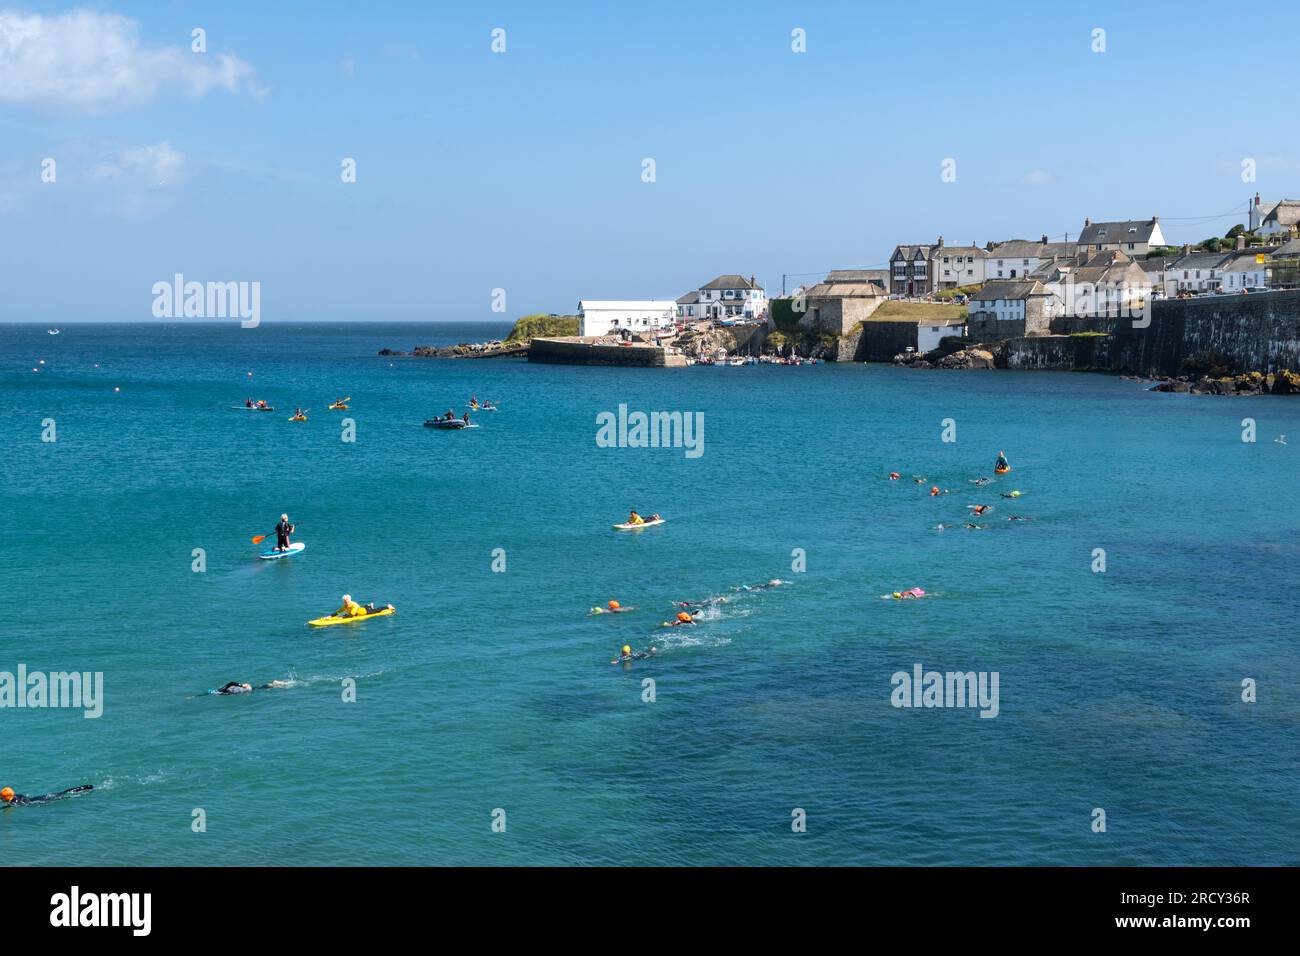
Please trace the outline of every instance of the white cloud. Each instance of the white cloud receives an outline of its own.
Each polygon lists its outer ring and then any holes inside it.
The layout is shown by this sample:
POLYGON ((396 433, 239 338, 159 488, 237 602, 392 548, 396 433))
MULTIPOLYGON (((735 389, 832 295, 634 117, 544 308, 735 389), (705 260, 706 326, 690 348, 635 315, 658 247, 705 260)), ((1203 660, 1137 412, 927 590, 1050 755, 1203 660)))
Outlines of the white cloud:
POLYGON ((120 15, 81 10, 53 16, 27 15, 0 9, 0 101, 99 112, 147 103, 164 91, 177 91, 196 98, 215 90, 258 92, 253 66, 232 54, 194 54, 187 46, 145 47, 140 40, 138 22, 120 15))
POLYGON ((1050 183, 1053 179, 1052 174, 1042 169, 1033 169, 1026 174, 1023 178, 1023 182, 1028 185, 1035 186, 1044 185, 1050 183))
POLYGON ((134 148, 123 148, 118 150, 111 159, 100 163, 91 170, 90 177, 95 180, 122 180, 148 186, 159 186, 174 185, 179 182, 184 171, 185 154, 171 146, 170 142, 165 141, 157 144, 134 148))

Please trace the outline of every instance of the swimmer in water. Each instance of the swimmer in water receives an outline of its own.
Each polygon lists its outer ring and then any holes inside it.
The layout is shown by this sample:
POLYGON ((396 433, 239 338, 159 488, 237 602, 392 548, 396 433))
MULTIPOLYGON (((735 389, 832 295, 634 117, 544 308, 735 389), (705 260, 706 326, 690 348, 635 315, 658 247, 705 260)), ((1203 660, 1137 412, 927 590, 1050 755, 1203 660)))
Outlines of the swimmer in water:
POLYGON ((963 526, 967 529, 978 530, 986 529, 987 525, 973 523, 968 522, 963 526))
POLYGON ((972 479, 972 483, 981 486, 990 483, 992 479, 985 477, 979 477, 975 479, 972 479))
POLYGON ((290 686, 287 681, 274 680, 266 684, 260 685, 255 688, 252 684, 237 682, 229 682, 221 687, 208 692, 215 695, 228 696, 249 693, 256 689, 271 689, 284 688, 290 686))
POLYGON ((1025 516, 1014 515, 1010 515, 1007 519, 1009 521, 1027 521, 1031 519, 1025 516))
POLYGON ((1005 498, 1012 499, 1020 497, 1021 492, 1017 490, 1007 493, 1000 493, 1001 497, 1005 498))
POLYGON ((778 579, 771 579, 765 583, 753 586, 745 585, 740 586, 738 590, 746 592, 758 591, 782 585, 784 582, 778 579))
POLYGON ((634 652, 629 645, 623 645, 620 656, 611 661, 610 664, 626 663, 637 660, 643 660, 648 658, 656 653, 657 649, 652 646, 646 650, 634 652))
POLYGON ((926 596, 926 592, 917 586, 900 592, 894 592, 889 596, 896 600, 919 599, 926 596))
POLYGON ((663 622, 661 626, 666 627, 686 626, 687 625, 693 626, 697 623, 689 612, 682 611, 677 614, 674 620, 663 622))
POLYGON ((991 506, 985 505, 974 505, 972 506, 968 506, 975 516, 981 516, 991 510, 991 506))
POLYGON ((630 611, 635 609, 630 607, 626 608, 622 607, 617 600, 612 600, 608 602, 606 607, 593 607, 590 611, 590 615, 596 615, 610 613, 622 613, 630 611))
POLYGON ((93 786, 88 784, 53 793, 37 796, 29 796, 17 793, 12 788, 7 786, 0 790, 0 799, 5 807, 47 804, 61 799, 68 798, 80 793, 93 790, 93 786))

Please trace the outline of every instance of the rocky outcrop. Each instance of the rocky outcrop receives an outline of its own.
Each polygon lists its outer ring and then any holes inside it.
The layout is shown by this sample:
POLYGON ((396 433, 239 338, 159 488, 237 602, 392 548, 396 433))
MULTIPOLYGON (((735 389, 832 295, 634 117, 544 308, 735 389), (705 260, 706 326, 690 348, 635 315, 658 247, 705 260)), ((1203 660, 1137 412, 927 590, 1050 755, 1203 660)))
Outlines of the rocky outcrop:
POLYGON ((997 364, 996 347, 968 346, 954 348, 941 346, 927 353, 900 353, 894 356, 893 363, 919 369, 939 368, 944 369, 993 369, 997 364))
POLYGON ((484 358, 526 355, 530 343, 526 341, 518 341, 506 343, 496 339, 485 343, 462 343, 452 346, 439 347, 428 345, 417 345, 409 352, 385 348, 376 353, 382 357, 456 358, 484 358))
POLYGON ((1278 373, 1262 373, 1257 371, 1236 375, 1223 375, 1179 376, 1162 379, 1150 389, 1159 392, 1225 396, 1256 395, 1300 395, 1300 374, 1285 370, 1278 373))

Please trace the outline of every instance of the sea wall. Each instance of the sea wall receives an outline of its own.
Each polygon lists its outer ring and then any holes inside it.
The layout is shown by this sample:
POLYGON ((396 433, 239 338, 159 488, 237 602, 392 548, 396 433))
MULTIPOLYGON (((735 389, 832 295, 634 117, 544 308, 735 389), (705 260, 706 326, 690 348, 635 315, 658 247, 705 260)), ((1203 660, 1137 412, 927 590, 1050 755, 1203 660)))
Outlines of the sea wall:
POLYGON ((620 345, 597 339, 573 337, 536 338, 531 341, 528 354, 529 361, 547 364, 563 364, 641 367, 669 367, 686 365, 685 357, 676 353, 668 353, 663 347, 647 345, 620 345))
POLYGON ((853 347, 852 360, 860 362, 889 362, 896 355, 905 351, 909 347, 916 349, 918 344, 917 320, 895 321, 882 320, 872 321, 863 322, 862 328, 853 347))
POLYGON ((1002 364, 1011 369, 1056 370, 1085 370, 1124 371, 1112 368, 1114 337, 1109 335, 1054 335, 1022 337, 1008 340, 1002 354, 1002 364))
POLYGON ((1255 294, 1158 300, 1153 304, 1150 328, 1137 329, 1128 322, 1116 323, 1110 367, 1114 370, 1149 375, 1177 375, 1208 362, 1236 374, 1251 371, 1269 372, 1300 369, 1300 289, 1255 294))

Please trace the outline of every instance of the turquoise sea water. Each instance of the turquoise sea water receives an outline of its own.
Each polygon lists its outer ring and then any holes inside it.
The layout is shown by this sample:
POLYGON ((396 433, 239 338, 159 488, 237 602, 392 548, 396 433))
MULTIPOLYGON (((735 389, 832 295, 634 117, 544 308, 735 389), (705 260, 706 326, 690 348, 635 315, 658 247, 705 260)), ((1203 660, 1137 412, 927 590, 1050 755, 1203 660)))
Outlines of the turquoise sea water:
POLYGON ((1300 862, 1296 805, 1300 677, 1295 592, 1300 401, 1163 396, 1114 378, 1082 374, 910 372, 876 365, 625 370, 375 357, 377 349, 484 338, 502 328, 389 325, 187 325, 0 327, 0 483, 4 497, 0 669, 103 671, 106 704, 99 720, 72 710, 0 709, 0 783, 31 794, 92 782, 97 792, 58 804, 0 811, 0 854, 17 864, 1272 864, 1300 862), (891 707, 892 673, 925 669, 999 672, 1000 713, 891 707), (596 416, 623 403, 633 410, 704 412, 706 451, 596 447, 596 416), (777 577, 790 584, 721 603, 694 629, 655 631, 676 600, 699 599, 777 577), (396 616, 317 631, 304 622, 337 607, 342 592, 397 605, 396 616), (308 550, 286 562, 257 562, 250 535, 267 533, 287 510, 308 550), (469 433, 432 432, 422 421, 477 394, 502 405, 469 433), (633 507, 663 513, 668 524, 633 535, 610 530, 633 507), (234 699, 201 694, 231 679, 294 685, 234 699), (607 663, 622 643, 659 646, 658 659, 621 668, 607 663), (350 394, 357 441, 346 444, 330 400, 350 394), (967 504, 994 503, 986 530, 963 530, 967 504), (615 597, 636 612, 588 619, 586 609, 615 597), (917 585, 931 593, 923 602, 881 601, 880 594, 917 585), (274 403, 274 415, 230 410, 248 394, 274 403), (1000 448, 1015 470, 980 490, 1000 448), (1242 679, 1258 680, 1258 703, 1240 702, 1242 679), (1246 416, 1258 420, 1258 443, 1240 440, 1246 416), (792 809, 807 811, 807 833, 791 833, 792 809), (357 679, 357 702, 341 701, 344 677, 357 679), (940 441, 943 418, 956 420, 957 442, 940 441), (1096 807, 1107 811, 1107 833, 1090 832, 1096 807), (296 404, 312 409, 307 424, 285 421, 296 404), (1093 549, 1106 549, 1107 572, 1092 574, 1093 549), (192 549, 206 549, 207 572, 192 572, 192 549), (56 420, 57 442, 40 441, 45 418, 56 420), (506 832, 491 832, 493 809, 506 810, 506 832), (191 832, 194 809, 206 811, 206 833, 191 832), (806 572, 792 571, 792 550, 806 550, 806 572), (655 702, 641 701, 644 677, 655 679, 655 702), (494 549, 505 549, 506 572, 492 571, 494 549))

